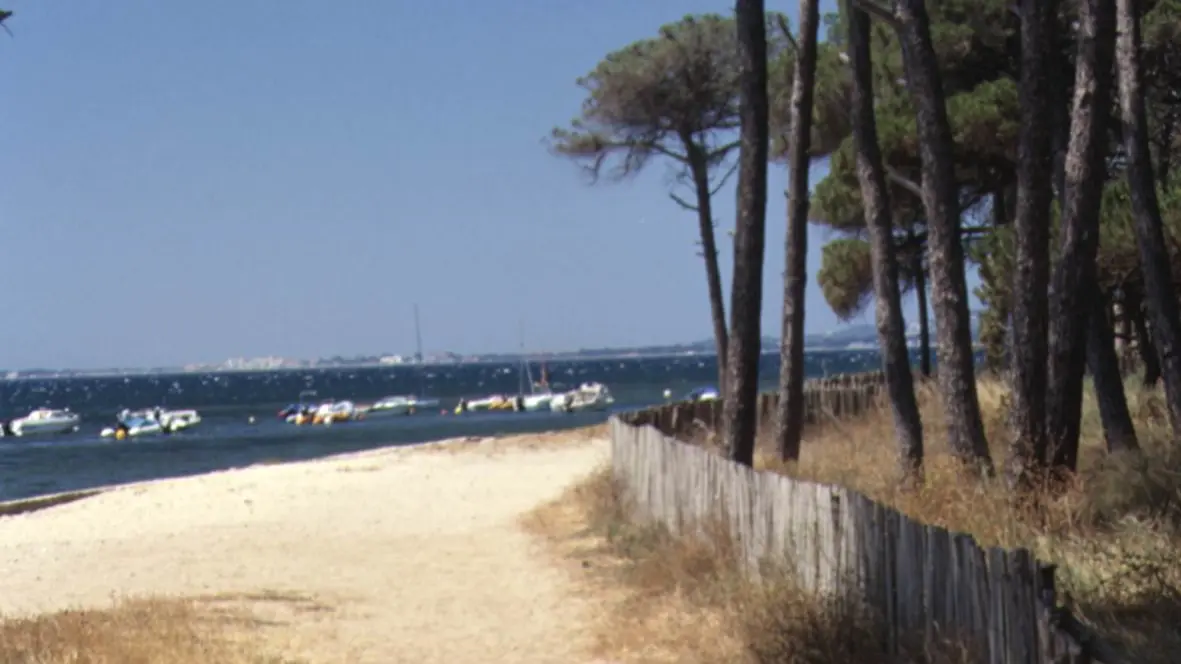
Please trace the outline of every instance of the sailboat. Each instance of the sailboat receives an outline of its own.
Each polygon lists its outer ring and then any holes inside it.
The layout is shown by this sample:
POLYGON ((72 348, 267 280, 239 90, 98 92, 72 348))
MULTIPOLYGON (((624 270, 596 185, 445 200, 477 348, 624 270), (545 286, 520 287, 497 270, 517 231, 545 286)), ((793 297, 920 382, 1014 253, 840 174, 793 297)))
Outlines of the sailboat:
POLYGON ((424 396, 425 380, 419 313, 418 305, 414 304, 414 311, 416 346, 415 362, 418 366, 419 382, 419 395, 397 395, 385 397, 375 403, 366 410, 367 417, 387 415, 404 415, 413 414, 425 409, 434 410, 439 408, 440 403, 438 399, 424 396))
MULTIPOLYGON (((537 411, 547 411, 551 409, 551 402, 554 396, 553 392, 549 387, 543 370, 543 379, 537 386, 533 385, 531 372, 529 376, 530 388, 529 394, 522 394, 522 402, 523 410, 528 412, 537 411)), ((528 362, 526 359, 525 363, 526 369, 528 366, 528 362)))
POLYGON ((521 408, 527 412, 551 410, 551 404, 554 394, 549 386, 548 373, 543 364, 541 371, 541 379, 539 383, 534 382, 529 359, 525 351, 522 323, 521 340, 521 365, 519 369, 520 389, 519 387, 521 408), (524 382, 528 383, 528 394, 525 394, 524 382))

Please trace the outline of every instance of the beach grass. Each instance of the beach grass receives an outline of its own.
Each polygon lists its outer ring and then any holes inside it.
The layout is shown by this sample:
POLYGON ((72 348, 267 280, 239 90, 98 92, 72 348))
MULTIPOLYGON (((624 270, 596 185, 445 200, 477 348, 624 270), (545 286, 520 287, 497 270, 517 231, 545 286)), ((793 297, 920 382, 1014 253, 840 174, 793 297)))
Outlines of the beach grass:
MULTIPOLYGON (((801 478, 850 486, 919 520, 973 535, 981 544, 1030 548, 1040 559, 1057 564, 1060 594, 1076 616, 1088 623, 1131 662, 1175 662, 1181 644, 1181 472, 1181 448, 1175 446, 1160 393, 1129 382, 1128 397, 1143 450, 1140 455, 1107 456, 1096 406, 1089 388, 1084 402, 1083 437, 1079 474, 1065 491, 1036 505, 1016 501, 999 481, 967 481, 945 447, 940 401, 933 385, 919 386, 927 449, 926 476, 922 488, 903 492, 896 483, 892 418, 884 408, 853 419, 824 421, 807 432, 800 461, 791 465, 775 461, 770 440, 761 440, 757 466, 801 478)), ((769 582, 754 586, 741 576, 722 536, 709 543, 676 540, 659 529, 632 522, 623 492, 604 470, 530 516, 527 525, 565 556, 580 561, 586 582, 603 592, 614 587, 614 609, 605 612, 596 636, 603 656, 621 661, 850 663, 881 661, 869 619, 847 603, 813 600, 797 590, 788 572, 773 574, 769 582)), ((999 381, 980 382, 980 399, 995 460, 1003 460, 1007 391, 999 381)), ((972 661, 969 644, 947 643, 937 651, 915 650, 895 661, 941 663, 972 661)))
POLYGON ((0 663, 10 664, 299 664, 295 661, 267 654, 264 649, 251 635, 251 619, 244 613, 212 607, 197 600, 162 598, 142 598, 120 601, 109 608, 61 611, 28 617, 0 619, 0 663))

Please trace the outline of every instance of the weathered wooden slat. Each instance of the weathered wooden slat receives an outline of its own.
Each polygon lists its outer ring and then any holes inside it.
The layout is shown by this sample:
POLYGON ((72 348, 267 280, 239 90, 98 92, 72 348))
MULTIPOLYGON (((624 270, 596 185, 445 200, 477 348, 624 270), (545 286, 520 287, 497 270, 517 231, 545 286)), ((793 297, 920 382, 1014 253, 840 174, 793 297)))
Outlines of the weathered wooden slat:
MULTIPOLYGON (((754 470, 733 463, 707 449, 679 441, 676 432, 659 427, 698 427, 703 418, 716 416, 717 404, 674 405, 611 418, 612 475, 635 510, 635 517, 659 523, 675 534, 688 537, 707 535, 706 524, 724 523, 741 564, 754 576, 768 560, 791 570, 803 590, 860 603, 882 621, 882 650, 896 653, 903 639, 960 639, 989 664, 1075 664, 1097 661, 1079 645, 1079 639, 1061 628, 1054 596, 1053 569, 1036 561, 1028 550, 983 549, 969 536, 919 523, 854 491, 754 470)), ((858 413, 876 405, 878 383, 869 378, 839 377, 809 388, 810 408, 827 413, 858 413)))

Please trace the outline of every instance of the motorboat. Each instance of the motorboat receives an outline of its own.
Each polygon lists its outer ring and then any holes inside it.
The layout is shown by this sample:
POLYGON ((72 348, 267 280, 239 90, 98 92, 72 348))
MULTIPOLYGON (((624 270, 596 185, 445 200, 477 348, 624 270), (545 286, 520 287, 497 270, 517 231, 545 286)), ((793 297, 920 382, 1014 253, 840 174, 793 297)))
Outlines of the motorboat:
POLYGON ((189 409, 181 410, 167 410, 160 408, 133 411, 125 409, 117 415, 117 425, 105 428, 99 433, 103 437, 114 437, 120 439, 147 435, 178 432, 193 427, 202 421, 197 411, 189 409))
POLYGON ((103 437, 114 437, 120 440, 127 437, 135 437, 162 433, 164 430, 154 411, 150 410, 134 411, 125 410, 117 416, 117 424, 113 427, 104 428, 99 435, 103 437))
POLYGON ((301 424, 307 422, 311 422, 314 415, 319 406, 314 402, 317 397, 317 392, 314 390, 305 390, 300 393, 297 401, 285 407, 278 412, 278 417, 288 423, 301 424))
POLYGON ((8 428, 10 433, 15 436, 48 435, 78 431, 81 416, 66 409, 41 408, 32 411, 27 416, 10 421, 8 428))
POLYGON ((584 383, 574 390, 554 396, 551 401, 551 410, 570 413, 588 411, 605 411, 614 403, 614 399, 609 390, 605 385, 595 382, 584 383))
POLYGON ((189 409, 177 410, 164 411, 162 425, 167 430, 171 432, 178 432, 192 427, 198 424, 202 421, 200 415, 196 410, 189 409))
POLYGON ((685 395, 684 400, 692 402, 714 401, 719 399, 720 395, 717 389, 712 386, 704 386, 693 389, 685 395))
POLYGON ((504 411, 512 411, 521 409, 520 399, 516 397, 508 397, 500 394, 477 399, 473 399, 469 400, 461 399, 456 408, 456 413, 471 412, 504 411))
POLYGON ((327 426, 336 423, 351 420, 356 418, 358 414, 358 410, 353 402, 345 400, 337 402, 325 402, 320 405, 312 415, 311 424, 322 424, 327 426))
POLYGON ((407 415, 424 410, 433 410, 439 408, 439 399, 426 398, 410 395, 396 395, 385 397, 363 410, 366 417, 401 415, 407 415))

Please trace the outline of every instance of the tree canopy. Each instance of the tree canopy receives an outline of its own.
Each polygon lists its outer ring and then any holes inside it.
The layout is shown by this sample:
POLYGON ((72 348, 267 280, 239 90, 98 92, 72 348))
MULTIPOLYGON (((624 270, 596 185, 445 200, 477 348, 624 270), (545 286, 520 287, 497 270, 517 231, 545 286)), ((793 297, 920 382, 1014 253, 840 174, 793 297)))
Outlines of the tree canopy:
MULTIPOLYGON (((955 139, 956 173, 965 210, 990 212, 993 198, 1014 184, 1019 114, 1016 83, 1019 61, 1019 20, 1004 0, 930 0, 931 29, 947 96, 947 108, 955 139)), ((873 38, 876 109, 884 161, 891 174, 891 194, 897 230, 922 237, 924 223, 921 204, 913 189, 918 177, 918 142, 896 37, 885 25, 874 25, 873 38)), ((812 221, 837 233, 842 245, 824 253, 825 264, 817 277, 833 312, 844 318, 862 309, 873 292, 869 274, 849 266, 837 266, 836 261, 868 250, 853 245, 863 237, 864 222, 850 139, 845 135, 831 149, 829 175, 817 184, 813 198, 812 221)), ((1173 166, 1181 157, 1181 0, 1157 0, 1147 4, 1143 18, 1144 67, 1154 154, 1160 179, 1172 181, 1173 166)), ((1122 165, 1118 148, 1110 164, 1109 185, 1104 197, 1102 241, 1099 258, 1100 284, 1109 289, 1123 284, 1135 286, 1139 267, 1126 199, 1126 187, 1120 181, 1122 165)), ((982 326, 1004 325, 1012 262, 1012 238, 1003 226, 1011 215, 1001 212, 975 231, 964 234, 970 257, 980 267, 983 284, 977 292, 988 308, 982 326)), ((1059 49, 1064 76, 1073 71, 1073 3, 1063 3, 1059 49)), ((818 69, 819 85, 831 86, 846 79, 846 71, 818 69)), ((830 43, 841 38, 841 15, 830 15, 830 43)), ((817 104, 819 121, 830 127, 838 123, 823 115, 827 110, 839 115, 841 106, 830 108, 817 104)), ((1181 232, 1175 213, 1168 213, 1165 228, 1181 232)), ((1003 332, 984 329, 982 335, 1002 344, 1003 332)), ((1162 197, 1173 196, 1174 184, 1162 188, 1162 197)), ((1118 140, 1118 127, 1112 125, 1112 141, 1118 140)))
POLYGON ((687 17, 661 28, 658 37, 642 40, 607 55, 591 72, 576 81, 586 94, 580 113, 568 126, 554 129, 551 136, 554 151, 582 162, 594 179, 606 175, 617 180, 640 172, 653 157, 665 157, 687 169, 691 156, 686 146, 693 143, 702 147, 702 156, 711 168, 723 163, 737 145, 731 133, 738 125, 738 68, 734 20, 713 14, 687 17))

